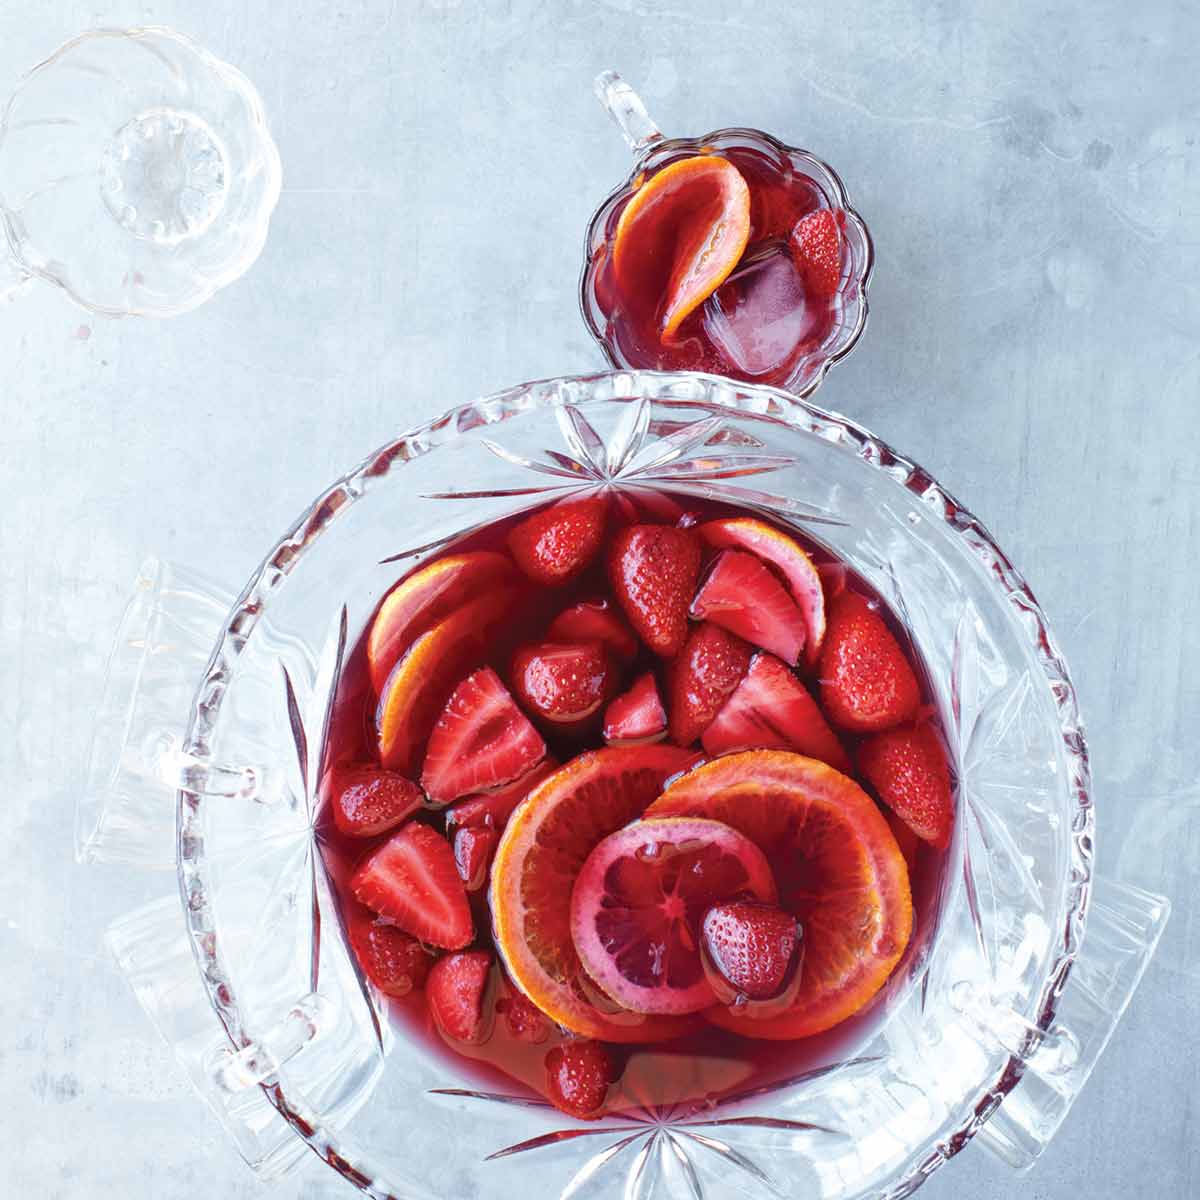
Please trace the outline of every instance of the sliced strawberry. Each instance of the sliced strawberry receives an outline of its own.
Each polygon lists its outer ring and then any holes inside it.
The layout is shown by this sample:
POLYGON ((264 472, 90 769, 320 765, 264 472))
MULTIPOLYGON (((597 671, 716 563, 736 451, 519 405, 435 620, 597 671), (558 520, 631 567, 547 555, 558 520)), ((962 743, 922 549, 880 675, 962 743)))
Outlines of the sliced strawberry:
POLYGON ((490 865, 501 834, 497 829, 464 827, 455 831, 453 839, 453 853, 458 872, 468 892, 478 891, 487 881, 490 865))
POLYGON ((682 746, 690 745, 703 734, 738 686, 746 672, 752 656, 751 648, 740 638, 715 624, 705 622, 691 631, 680 655, 672 663, 669 670, 670 728, 672 740, 682 746))
POLYGON ((556 727, 577 727, 596 714, 615 689, 616 679, 608 652, 601 643, 593 641, 578 643, 543 642, 520 647, 514 655, 512 673, 514 689, 524 705, 540 718, 556 727))
POLYGON ((551 1031, 550 1021, 533 1003, 515 988, 511 988, 509 994, 497 1002, 497 1012, 503 1015, 510 1035, 517 1040, 534 1044, 543 1044, 548 1038, 551 1031))
POLYGON ((635 744, 659 740, 666 733, 667 719, 653 672, 647 671, 637 679, 630 689, 612 701, 605 710, 603 733, 604 740, 611 744, 635 744))
POLYGON ((808 292, 817 297, 829 297, 837 292, 841 279, 841 211, 819 210, 802 218, 793 228, 789 239, 792 256, 804 279, 808 292))
POLYGON ((431 828, 417 822, 410 822, 366 858, 357 868, 351 880, 351 890, 357 899, 375 912, 389 919, 424 943, 448 949, 458 949, 468 944, 474 936, 472 917, 464 888, 449 844, 431 828))
POLYGON ((608 559, 608 569, 614 594, 643 642, 659 657, 670 658, 680 651, 687 633, 687 611, 694 592, 700 564, 700 541, 694 530, 662 525, 633 525, 622 530, 612 539, 608 559))
POLYGON ((743 550, 727 550, 718 555, 691 605, 690 615, 697 620, 707 619, 752 643, 775 654, 790 665, 796 665, 805 641, 806 625, 803 615, 783 585, 761 559, 743 550))
POLYGON ((602 1043, 589 1040, 579 1040, 556 1046, 547 1053, 545 1063, 548 1095, 552 1103, 563 1112, 580 1119, 594 1119, 600 1116, 612 1080, 613 1068, 607 1051, 602 1043))
POLYGON ((545 742, 516 704, 496 673, 487 666, 471 674, 456 687, 430 735, 422 773, 422 785, 433 804, 443 805, 467 794, 506 784, 524 775, 546 755, 545 742))
POLYGON ((560 764, 552 757, 548 757, 531 772, 510 784, 491 792, 459 801, 446 811, 447 829, 466 828, 487 828, 502 831, 512 813, 538 783, 556 770, 560 764))
POLYGON ((773 905, 747 902, 734 902, 709 908, 702 921, 702 944, 706 966, 715 970, 727 989, 718 988, 718 994, 731 988, 735 995, 751 999, 767 999, 778 995, 785 985, 801 942, 801 932, 795 916, 773 905))
POLYGON ((897 641, 881 617, 860 594, 847 591, 836 597, 830 607, 829 620, 819 666, 822 705, 833 724, 850 732, 875 732, 913 718, 921 698, 916 676, 897 641))
POLYGON ((569 642, 597 641, 605 645, 621 663, 630 663, 638 653, 637 637, 607 598, 595 598, 580 602, 560 613, 546 629, 546 641, 569 642))
POLYGON ((713 756, 746 749, 789 749, 822 761, 843 772, 849 770, 849 760, 839 740, 827 723, 812 696, 786 665, 773 656, 764 652, 756 655, 740 685, 702 735, 704 750, 713 756))
POLYGON ((365 974, 381 991, 390 996, 401 997, 423 986, 434 962, 432 955, 415 939, 395 926, 379 919, 366 910, 357 910, 348 920, 348 937, 356 958, 365 974))
POLYGON ((398 826, 421 807, 423 799, 419 786, 398 773, 385 770, 373 764, 350 764, 334 767, 326 777, 326 796, 331 805, 335 826, 343 835, 359 838, 375 837, 398 826))
POLYGON ((949 769, 943 745, 932 725, 923 722, 887 730, 865 739, 858 750, 858 765, 861 774, 883 802, 920 838, 942 849, 948 847, 954 818, 953 799, 949 769))
POLYGON ((431 970, 426 985, 426 1000, 436 1023, 447 1038, 475 1045, 484 1040, 490 1024, 485 1011, 485 999, 493 957, 488 951, 476 950, 448 955, 440 959, 431 970))
POLYGON ((549 586, 564 584, 579 574, 595 556, 600 547, 605 525, 606 506, 602 497, 594 496, 580 500, 560 502, 533 513, 514 528, 509 535, 509 547, 519 567, 534 581, 549 586))

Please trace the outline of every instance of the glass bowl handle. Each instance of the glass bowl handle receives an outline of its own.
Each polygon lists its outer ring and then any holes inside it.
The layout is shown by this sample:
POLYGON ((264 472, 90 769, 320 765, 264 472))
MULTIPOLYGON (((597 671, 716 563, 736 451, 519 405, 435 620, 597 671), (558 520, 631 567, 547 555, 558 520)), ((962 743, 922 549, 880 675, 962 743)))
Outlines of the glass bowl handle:
POLYGON ((76 805, 76 859, 172 870, 176 867, 176 813, 179 790, 274 804, 287 794, 280 770, 244 764, 219 764, 191 752, 184 744, 184 732, 196 690, 234 599, 232 594, 186 568, 149 558, 141 568, 110 654, 101 701, 97 709, 84 786, 76 805))
POLYGON ((1099 875, 1092 879, 1090 907, 1081 948, 1058 995, 1054 1019, 1046 1030, 1026 1021, 1011 1008, 971 984, 960 984, 951 1002, 970 1020, 981 1040, 1009 1049, 1022 1076, 979 1131, 979 1141, 1007 1164, 1021 1171, 1033 1165, 1060 1127, 1123 1016, 1157 946, 1170 913, 1170 902, 1165 898, 1099 875))
POLYGON ((601 103, 620 131, 629 149, 636 155, 640 155, 654 144, 662 140, 664 136, 649 115, 640 97, 618 73, 612 70, 604 70, 596 78, 594 84, 595 92, 601 103))

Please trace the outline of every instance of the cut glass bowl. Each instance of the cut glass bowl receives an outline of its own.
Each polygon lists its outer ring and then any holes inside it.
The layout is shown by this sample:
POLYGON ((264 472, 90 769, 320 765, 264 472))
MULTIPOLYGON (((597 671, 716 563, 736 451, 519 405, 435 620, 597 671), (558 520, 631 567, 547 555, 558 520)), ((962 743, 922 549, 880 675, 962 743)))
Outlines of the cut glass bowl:
POLYGON ((115 923, 109 942, 144 1004, 249 1161, 268 1177, 294 1166, 310 1149, 374 1198, 523 1195, 576 1200, 802 1196, 833 1200, 906 1195, 975 1136, 1016 1167, 1033 1162, 1063 1119, 1135 989, 1167 917, 1166 901, 1094 876, 1092 799, 1085 741, 1070 677, 1034 595, 980 524, 918 467, 848 420, 778 391, 701 375, 619 372, 530 383, 462 406, 384 446, 318 497, 236 597, 162 563, 144 573, 117 642, 79 823, 80 857, 176 869, 180 891, 115 923), (901 615, 923 657, 952 747, 960 810, 940 924, 877 1005, 877 1019, 837 1041, 810 1072, 719 1103, 642 1110, 578 1123, 531 1096, 484 1089, 460 1060, 392 1033, 349 956, 313 832, 330 700, 344 656, 393 582, 456 535, 548 498, 590 488, 653 489, 732 501, 804 530, 858 570, 901 615))

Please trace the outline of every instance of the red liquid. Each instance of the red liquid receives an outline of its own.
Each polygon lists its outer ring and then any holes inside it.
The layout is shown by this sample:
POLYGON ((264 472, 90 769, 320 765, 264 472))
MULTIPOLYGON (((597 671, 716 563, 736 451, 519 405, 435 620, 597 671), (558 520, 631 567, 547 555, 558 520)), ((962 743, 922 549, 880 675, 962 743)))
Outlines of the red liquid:
MULTIPOLYGON (((914 969, 928 953, 942 903, 948 854, 920 841, 912 868, 913 932, 905 955, 880 993, 858 1014, 826 1033, 793 1041, 758 1041, 710 1027, 670 1043, 609 1047, 618 1078, 609 1091, 605 1112, 647 1108, 686 1113, 784 1081, 826 1064, 852 1056, 882 1021, 891 1002, 903 992, 914 969)), ((438 1030, 427 1008, 423 990, 387 1002, 398 1036, 417 1040, 451 1066, 450 1085, 468 1068, 475 1088, 510 1095, 545 1096, 545 1057, 550 1047, 571 1039, 546 1020, 546 1040, 534 1044, 512 1036, 502 1010, 513 985, 494 967, 486 1006, 493 1022, 490 1035, 480 1046, 449 1042, 438 1030)), ((376 761, 375 697, 368 677, 365 631, 348 655, 340 679, 324 759, 325 772, 337 764, 376 761)), ((566 588, 540 589, 493 647, 489 662, 506 680, 509 657, 517 644, 540 638, 550 620, 570 604, 608 591, 600 561, 566 588)), ((788 532, 802 544, 827 580, 844 578, 846 586, 874 601, 902 646, 921 683, 925 711, 934 711, 927 676, 904 629, 875 591, 812 540, 788 526, 788 532)), ((351 839, 338 833, 326 808, 317 825, 323 857, 345 915, 359 904, 345 889, 354 864, 385 839, 351 839)), ((524 513, 471 534, 444 551, 505 550, 508 532, 524 513)), ((470 895, 477 936, 472 948, 493 949, 486 885, 470 895)), ((585 742, 546 736, 550 752, 563 763, 581 751, 603 744, 597 730, 585 742)), ((688 499, 688 510, 704 520, 750 513, 725 505, 688 499)), ((662 666, 644 647, 635 662, 622 672, 625 686, 645 670, 662 666)), ((645 511, 637 520, 662 523, 676 503, 659 496, 655 515, 645 511)), ((444 814, 430 809, 419 817, 440 831, 445 831, 444 814)), ((855 738, 841 735, 852 756, 855 738)))
POLYGON ((788 236, 802 216, 834 205, 815 180, 805 172, 802 158, 788 155, 763 140, 761 147, 749 144, 678 151, 654 164, 650 176, 671 162, 699 152, 720 154, 736 166, 750 188, 750 238, 740 262, 719 289, 683 321, 673 341, 661 339, 661 285, 643 279, 622 288, 615 278, 611 248, 621 214, 636 189, 627 190, 608 208, 602 231, 594 242, 584 281, 585 299, 616 364, 640 368, 701 370, 751 382, 785 385, 805 372, 805 363, 820 352, 841 324, 844 301, 841 290, 831 296, 811 296, 788 248, 788 236))

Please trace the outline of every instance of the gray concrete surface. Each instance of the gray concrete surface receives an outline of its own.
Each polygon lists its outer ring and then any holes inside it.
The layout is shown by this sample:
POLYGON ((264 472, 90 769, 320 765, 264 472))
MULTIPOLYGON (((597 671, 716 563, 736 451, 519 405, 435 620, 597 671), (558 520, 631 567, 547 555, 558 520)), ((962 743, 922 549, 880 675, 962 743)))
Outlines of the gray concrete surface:
MULTIPOLYGON (((601 365, 575 309, 580 243, 586 216, 626 168, 625 150, 590 94, 594 72, 613 65, 635 83, 670 132, 751 123, 813 148, 841 170, 878 243, 868 336, 819 394, 920 460, 987 522, 1027 575, 1056 625, 1084 702, 1096 772, 1101 867, 1172 895, 1177 908, 1159 957, 1086 1092, 1034 1174, 1017 1178, 972 1146, 928 1184, 924 1198, 1108 1200, 1152 1191, 1170 1200, 1199 1196, 1200 905, 1193 882, 1200 857, 1197 714, 1200 703, 1200 480, 1194 428, 1200 389, 1200 17, 1194 4, 961 0, 793 5, 785 0, 575 3, 348 0, 278 4, 4 2, 0 6, 0 92, 65 38, 86 27, 154 22, 179 27, 245 70, 261 89, 284 160, 285 188, 264 255, 248 276, 195 313, 167 323, 94 320, 47 287, 0 311, 0 813, 0 1194, 24 1200, 246 1198, 263 1194, 176 1072, 98 943, 110 919, 161 888, 130 873, 74 866, 69 823, 108 643, 139 560, 150 550, 237 585, 315 491, 379 441, 454 402, 523 379, 601 365)), ((349 1197, 353 1190, 315 1162, 275 1194, 303 1200, 349 1197)))

